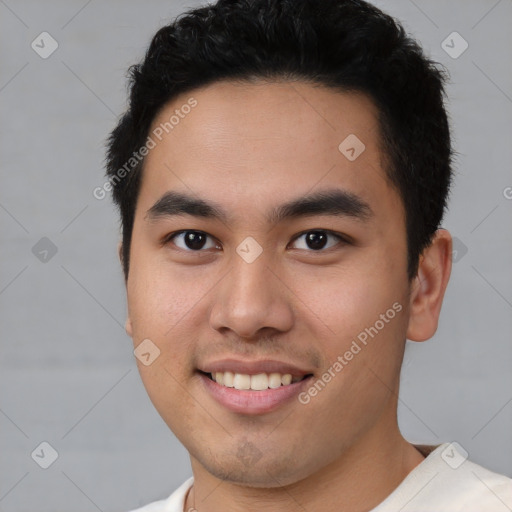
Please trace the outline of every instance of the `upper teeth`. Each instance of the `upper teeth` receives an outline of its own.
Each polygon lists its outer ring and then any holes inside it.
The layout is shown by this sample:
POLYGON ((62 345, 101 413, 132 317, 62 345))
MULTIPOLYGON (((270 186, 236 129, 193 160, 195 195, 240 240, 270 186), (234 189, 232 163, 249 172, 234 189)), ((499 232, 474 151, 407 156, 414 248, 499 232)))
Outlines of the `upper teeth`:
POLYGON ((219 384, 229 387, 233 387, 239 390, 264 390, 269 388, 274 389, 279 387, 282 385, 288 385, 293 382, 301 381, 301 377, 294 377, 290 374, 270 373, 271 374, 262 373, 255 375, 241 374, 227 371, 225 372, 215 372, 211 374, 213 379, 219 384))

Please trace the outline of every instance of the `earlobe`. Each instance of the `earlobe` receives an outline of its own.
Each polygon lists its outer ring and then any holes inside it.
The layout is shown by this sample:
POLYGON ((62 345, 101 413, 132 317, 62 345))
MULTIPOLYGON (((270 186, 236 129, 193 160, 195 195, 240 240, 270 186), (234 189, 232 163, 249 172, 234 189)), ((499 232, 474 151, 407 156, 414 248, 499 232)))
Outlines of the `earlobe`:
MULTIPOLYGON (((128 336, 133 337, 133 333, 131 320, 129 315, 129 313, 125 322, 125 330, 128 335, 128 336)), ((117 251, 118 249, 118 256, 122 267, 123 265, 123 245, 122 241, 119 241, 117 251)))
POLYGON ((123 245, 122 241, 119 241, 117 251, 118 249, 118 255, 121 265, 123 265, 123 245))
POLYGON ((409 321, 407 333, 407 338, 413 341, 424 341, 432 337, 436 333, 442 303, 451 272, 452 260, 452 239, 450 233, 444 229, 438 229, 435 234, 431 244, 424 250, 420 258, 417 275, 411 286, 409 309, 409 321))
POLYGON ((130 317, 128 316, 125 323, 125 330, 129 337, 133 337, 133 333, 132 324, 130 317))

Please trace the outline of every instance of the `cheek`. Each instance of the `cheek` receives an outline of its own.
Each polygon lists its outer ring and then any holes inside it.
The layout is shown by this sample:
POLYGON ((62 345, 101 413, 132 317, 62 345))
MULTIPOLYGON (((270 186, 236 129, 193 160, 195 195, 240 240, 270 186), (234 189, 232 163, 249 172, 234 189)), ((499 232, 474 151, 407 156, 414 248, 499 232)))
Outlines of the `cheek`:
POLYGON ((400 276, 394 275, 392 270, 393 262, 383 263, 371 267, 351 268, 350 272, 334 268, 331 273, 316 276, 310 275, 297 282, 298 292, 308 307, 302 312, 310 319, 311 325, 318 325, 316 336, 324 356, 326 368, 336 375, 330 388, 332 393, 339 392, 343 397, 352 396, 351 400, 329 397, 330 393, 324 394, 320 400, 325 400, 325 407, 329 408, 329 398, 341 407, 351 409, 354 415, 364 414, 365 408, 378 407, 386 397, 389 389, 394 388, 401 361, 407 325, 405 290, 400 276))
MULTIPOLYGON (((132 324, 134 346, 138 345, 143 340, 148 338, 158 346, 161 356, 156 360, 154 371, 162 365, 179 380, 189 378, 195 367, 194 356, 197 352, 197 345, 205 328, 208 316, 209 297, 208 292, 214 287, 216 280, 212 272, 205 272, 191 266, 187 267, 170 266, 148 257, 133 267, 135 271, 130 275, 127 289, 129 312, 132 324)), ((168 382, 168 391, 174 388, 175 382, 162 367, 163 373, 157 376, 150 372, 146 372, 147 368, 142 368, 142 376, 146 386, 151 388, 152 383, 168 382)), ((158 395, 158 389, 152 389, 151 394, 158 395)), ((180 394, 179 386, 174 392, 180 394)))
POLYGON ((363 268, 359 269, 353 267, 349 270, 341 269, 332 269, 327 273, 324 268, 321 272, 311 271, 293 279, 293 289, 299 299, 299 304, 304 304, 303 314, 315 321, 318 325, 322 325, 327 336, 338 339, 343 343, 355 336, 366 328, 371 326, 397 302, 403 306, 403 293, 391 273, 382 268, 376 269, 363 268))
POLYGON ((128 282, 127 291, 130 317, 134 328, 134 332, 143 330, 159 338, 164 338, 171 334, 173 330, 200 302, 205 293, 204 289, 198 276, 194 276, 190 266, 187 273, 164 264, 156 258, 151 258, 149 255, 138 260, 134 259, 128 282))

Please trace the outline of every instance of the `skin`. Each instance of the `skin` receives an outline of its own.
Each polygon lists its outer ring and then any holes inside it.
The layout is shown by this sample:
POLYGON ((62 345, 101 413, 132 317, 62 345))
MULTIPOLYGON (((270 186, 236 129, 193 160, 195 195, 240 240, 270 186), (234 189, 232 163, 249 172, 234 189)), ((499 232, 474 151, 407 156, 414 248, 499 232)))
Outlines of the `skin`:
POLYGON ((201 511, 319 511, 334 510, 367 511, 383 501, 424 458, 399 432, 396 413, 400 371, 406 338, 423 342, 436 332, 442 300, 451 270, 451 236, 446 230, 438 230, 431 245, 422 253, 417 277, 408 281, 404 209, 398 194, 386 179, 374 104, 362 94, 338 92, 298 82, 236 84, 219 82, 174 99, 156 116, 154 127, 165 121, 192 95, 199 104, 147 155, 136 210, 127 283, 128 314, 126 329, 136 345, 148 337, 162 352, 150 366, 139 365, 142 380, 157 411, 189 452, 195 481, 184 506, 201 511), (231 356, 254 360, 267 358, 289 361, 313 370, 316 380, 350 347, 353 339, 397 302, 403 308, 306 406, 294 400, 269 413, 254 416, 228 411, 206 393, 195 370, 206 362, 231 356), (313 192, 333 188, 351 191, 369 204, 374 214, 366 221, 349 217, 323 215, 294 219, 271 227, 266 221, 266 214, 277 205, 313 192), (231 215, 228 223, 185 215, 151 220, 146 212, 167 191, 179 191, 217 203, 231 215), (351 237, 348 244, 330 238, 330 248, 314 252, 298 234, 317 228, 351 237), (211 236, 200 254, 187 248, 182 238, 160 242, 169 234, 185 229, 202 231, 211 236), (338 144, 353 132, 367 147, 353 163, 338 150, 338 144), (238 245, 250 235, 264 248, 258 259, 249 265, 235 252, 238 245), (261 456, 250 464, 240 455, 248 450, 261 456))

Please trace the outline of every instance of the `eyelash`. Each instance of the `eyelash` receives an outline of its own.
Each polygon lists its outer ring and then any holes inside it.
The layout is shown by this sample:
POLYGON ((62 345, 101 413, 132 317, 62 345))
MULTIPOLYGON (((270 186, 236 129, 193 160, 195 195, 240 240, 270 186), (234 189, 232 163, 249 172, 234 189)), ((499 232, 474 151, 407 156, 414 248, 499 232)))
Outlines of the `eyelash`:
MULTIPOLYGON (((292 241, 294 242, 303 236, 309 233, 321 233, 338 239, 338 243, 330 247, 319 249, 320 250, 307 249, 307 252, 318 253, 326 252, 339 246, 347 245, 351 243, 347 237, 332 231, 324 229, 310 229, 300 233, 294 237, 292 241)), ((182 230, 171 233, 162 239, 162 245, 166 245, 173 241, 173 239, 180 235, 187 233, 196 233, 204 235, 209 238, 214 239, 212 236, 205 232, 198 230, 189 229, 187 230, 182 230)), ((195 250, 187 248, 185 249, 178 247, 178 249, 185 252, 196 253, 204 252, 209 249, 203 249, 195 250)))

